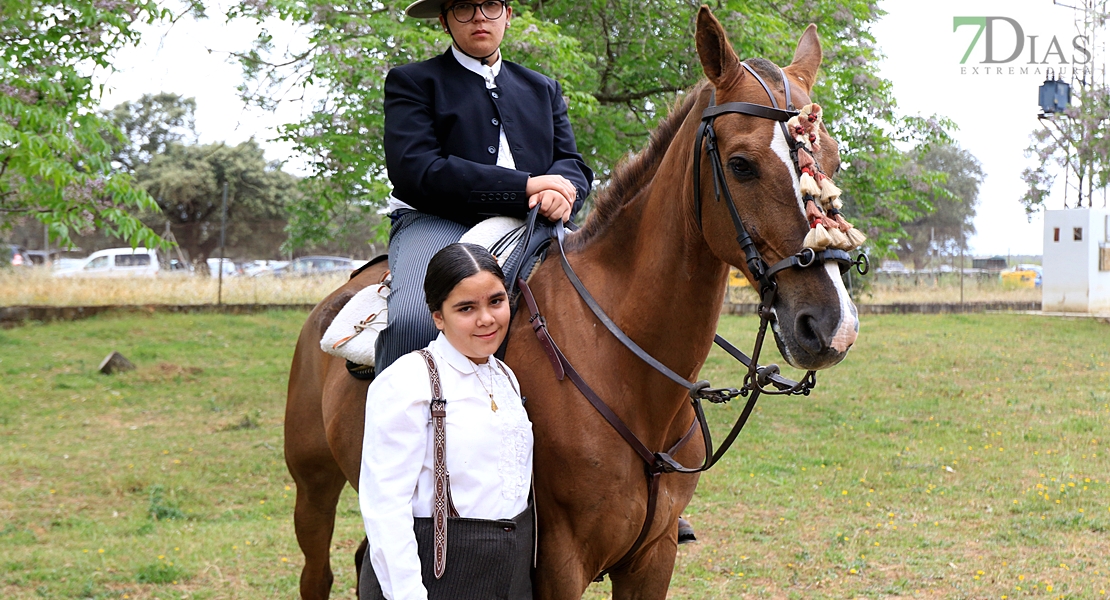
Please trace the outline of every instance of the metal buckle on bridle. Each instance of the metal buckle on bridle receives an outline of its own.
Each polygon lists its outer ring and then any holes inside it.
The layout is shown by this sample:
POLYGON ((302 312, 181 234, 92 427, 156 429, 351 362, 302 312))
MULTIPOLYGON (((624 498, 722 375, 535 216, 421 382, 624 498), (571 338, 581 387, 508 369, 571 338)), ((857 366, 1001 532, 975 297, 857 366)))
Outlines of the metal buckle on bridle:
POLYGON ((850 264, 854 266, 860 275, 866 275, 869 271, 870 266, 868 256, 862 252, 850 264))
POLYGON ((699 380, 689 389, 689 395, 692 400, 707 400, 712 403, 719 404, 727 402, 744 394, 742 390, 728 387, 724 388, 710 388, 710 383, 706 380, 699 380))
POLYGON ((813 265, 817 258, 817 253, 811 248, 806 247, 796 255, 798 259, 797 266, 802 268, 806 268, 813 265), (808 255, 808 261, 806 258, 808 255))

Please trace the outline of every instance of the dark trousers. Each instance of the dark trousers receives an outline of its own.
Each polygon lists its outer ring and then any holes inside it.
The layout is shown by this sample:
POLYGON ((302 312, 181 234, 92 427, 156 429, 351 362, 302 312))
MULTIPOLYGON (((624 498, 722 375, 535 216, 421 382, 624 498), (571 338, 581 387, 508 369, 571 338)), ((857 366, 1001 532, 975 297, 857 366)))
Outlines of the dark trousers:
POLYGON ((458 241, 467 230, 467 226, 432 215, 412 210, 399 210, 391 214, 391 226, 389 250, 389 265, 392 275, 391 291, 387 301, 388 309, 388 324, 378 337, 376 349, 376 372, 380 373, 399 357, 426 346, 438 335, 427 306, 423 286, 429 260, 442 248, 458 241))

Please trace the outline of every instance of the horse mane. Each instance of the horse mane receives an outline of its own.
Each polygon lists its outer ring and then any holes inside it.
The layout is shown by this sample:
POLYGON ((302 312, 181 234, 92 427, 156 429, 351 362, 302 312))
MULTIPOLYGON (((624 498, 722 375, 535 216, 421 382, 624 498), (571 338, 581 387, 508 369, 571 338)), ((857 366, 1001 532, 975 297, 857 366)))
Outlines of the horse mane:
POLYGON ((704 80, 686 92, 684 99, 680 99, 665 119, 652 131, 648 145, 645 149, 622 160, 614 170, 607 186, 599 192, 587 221, 578 233, 567 241, 574 247, 580 247, 606 230, 625 206, 650 182, 670 145, 685 119, 693 108, 701 91, 709 84, 704 80))

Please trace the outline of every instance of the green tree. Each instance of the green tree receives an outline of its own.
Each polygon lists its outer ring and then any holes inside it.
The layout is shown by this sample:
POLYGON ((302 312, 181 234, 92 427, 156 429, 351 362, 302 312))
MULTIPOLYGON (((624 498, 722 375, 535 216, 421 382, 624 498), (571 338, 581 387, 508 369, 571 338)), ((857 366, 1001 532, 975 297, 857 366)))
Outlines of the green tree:
POLYGON ((10 228, 13 218, 30 215, 48 226, 53 239, 64 245, 71 242, 71 233, 98 229, 134 244, 159 245, 161 240, 134 215, 138 211, 156 206, 148 194, 133 186, 129 175, 112 172, 110 144, 101 134, 110 128, 105 120, 92 111, 95 102, 90 70, 110 68, 111 52, 139 40, 136 23, 151 22, 167 14, 152 0, 0 0, 0 229, 10 228))
POLYGON ((942 181, 929 192, 929 211, 904 225, 905 234, 898 238, 897 253, 901 261, 912 261, 916 271, 925 268, 932 258, 956 253, 961 249, 966 249, 968 239, 975 231, 973 220, 976 214, 976 206, 980 186, 984 176, 980 163, 972 154, 954 145, 938 145, 921 152, 914 152, 909 168, 924 172, 943 173, 942 181))
POLYGON ((1028 186, 1020 201, 1029 217, 1045 209, 1050 190, 1060 170, 1065 173, 1065 191, 1063 208, 1068 208, 1067 196, 1074 198, 1073 207, 1093 206, 1094 191, 1110 185, 1110 138, 1105 130, 1110 120, 1110 89, 1093 83, 1078 85, 1074 103, 1061 114, 1047 115, 1042 118, 1043 126, 1031 134, 1032 141, 1024 154, 1035 159, 1035 166, 1024 169, 1021 177, 1028 186))
POLYGON ((226 243, 243 251, 250 248, 269 256, 281 241, 273 236, 283 230, 273 225, 284 220, 286 209, 295 199, 296 178, 280 170, 278 163, 266 163, 262 149, 252 140, 233 146, 223 144, 189 145, 170 143, 162 153, 154 156, 149 163, 139 165, 135 171, 136 182, 155 198, 161 213, 149 218, 151 224, 168 222, 176 240, 189 259, 202 270, 206 270, 206 260, 219 248, 223 186, 226 181, 229 189, 226 243))
POLYGON ((121 103, 103 115, 116 126, 123 137, 106 133, 107 139, 114 149, 112 159, 123 170, 132 174, 139 165, 150 162, 155 155, 165 152, 171 143, 196 142, 195 118, 196 104, 195 98, 185 98, 176 94, 163 92, 158 94, 145 94, 138 101, 121 103))
MULTIPOLYGON (((333 214, 354 210, 367 213, 377 210, 389 192, 382 147, 382 90, 385 74, 393 66, 424 59, 445 50, 449 42, 435 22, 414 21, 401 16, 407 0, 257 0, 231 10, 230 17, 248 16, 262 22, 271 16, 303 25, 309 36, 307 48, 295 54, 276 52, 270 35, 264 32, 252 49, 239 55, 249 81, 245 98, 266 107, 286 89, 301 87, 323 95, 312 113, 302 121, 284 126, 282 136, 311 158, 310 192, 291 212, 291 244, 297 246, 336 234, 333 214)), ((513 26, 503 46, 506 57, 561 81, 580 149, 603 183, 612 167, 623 155, 639 150, 680 93, 703 77, 693 43, 694 20, 700 3, 681 0, 585 0, 578 2, 516 1, 513 26)), ((814 98, 823 105, 830 132, 840 141, 846 168, 836 178, 845 191, 846 214, 868 233, 877 249, 887 250, 902 232, 900 226, 927 209, 927 194, 938 177, 904 168, 907 158, 895 145, 899 142, 915 146, 944 141, 951 124, 943 119, 899 118, 890 83, 878 76, 877 63, 881 56, 867 27, 883 14, 871 1, 818 0, 802 3, 762 0, 716 1, 714 8, 742 57, 762 56, 782 64, 789 61, 800 33, 808 22, 820 22, 825 59, 814 98)))

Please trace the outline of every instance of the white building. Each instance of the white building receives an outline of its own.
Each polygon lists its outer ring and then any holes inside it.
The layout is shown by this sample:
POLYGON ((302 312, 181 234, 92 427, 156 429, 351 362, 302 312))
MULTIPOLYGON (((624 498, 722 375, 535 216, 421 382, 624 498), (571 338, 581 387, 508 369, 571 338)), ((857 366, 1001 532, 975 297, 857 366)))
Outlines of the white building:
POLYGON ((1110 313, 1110 209, 1067 209, 1045 211, 1042 298, 1042 310, 1049 312, 1110 313))

